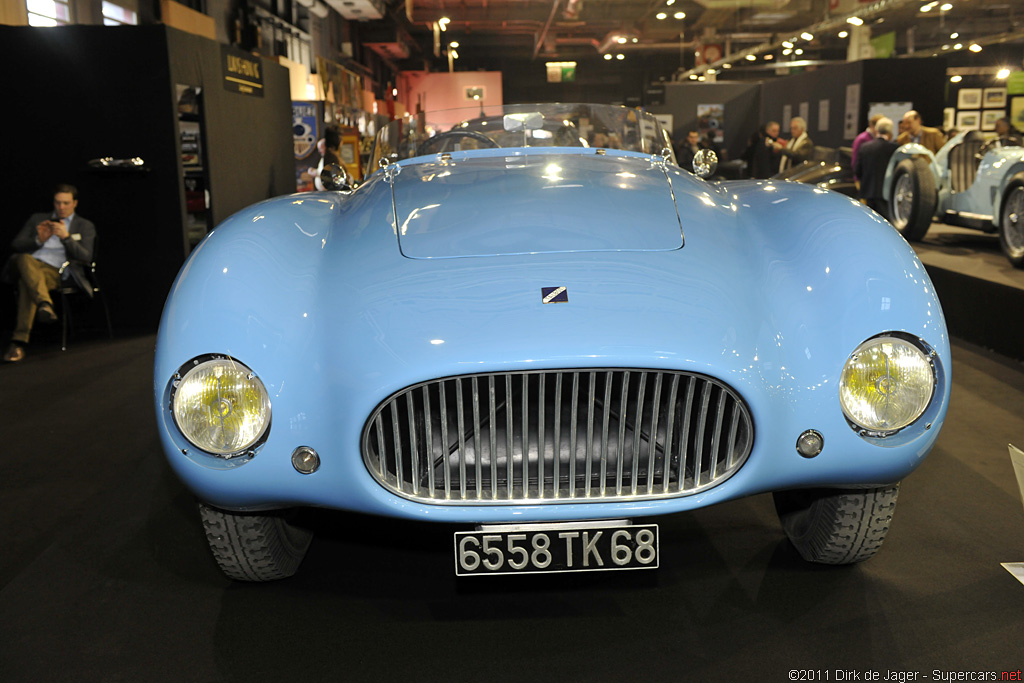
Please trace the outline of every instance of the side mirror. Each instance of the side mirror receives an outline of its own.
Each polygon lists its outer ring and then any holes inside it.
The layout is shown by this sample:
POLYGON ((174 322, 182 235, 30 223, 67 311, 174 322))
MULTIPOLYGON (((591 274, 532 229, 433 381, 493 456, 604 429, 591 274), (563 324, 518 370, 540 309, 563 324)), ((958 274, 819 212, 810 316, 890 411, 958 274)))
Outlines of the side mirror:
POLYGON ((705 179, 714 174, 717 169, 718 161, 716 153, 709 149, 700 149, 695 154, 693 160, 693 171, 697 176, 705 179))
POLYGON ((320 179, 325 189, 332 191, 352 191, 353 180, 351 176, 343 166, 332 164, 326 164, 320 174, 320 179))

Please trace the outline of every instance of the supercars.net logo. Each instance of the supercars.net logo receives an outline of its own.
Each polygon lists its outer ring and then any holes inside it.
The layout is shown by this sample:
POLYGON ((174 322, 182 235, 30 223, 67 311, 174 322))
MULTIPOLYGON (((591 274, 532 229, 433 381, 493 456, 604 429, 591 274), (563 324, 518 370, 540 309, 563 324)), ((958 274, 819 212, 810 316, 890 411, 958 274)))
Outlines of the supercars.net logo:
POLYGON ((553 303, 568 303, 568 295, 567 288, 563 286, 559 287, 544 287, 541 289, 542 297, 542 303, 546 304, 553 303))

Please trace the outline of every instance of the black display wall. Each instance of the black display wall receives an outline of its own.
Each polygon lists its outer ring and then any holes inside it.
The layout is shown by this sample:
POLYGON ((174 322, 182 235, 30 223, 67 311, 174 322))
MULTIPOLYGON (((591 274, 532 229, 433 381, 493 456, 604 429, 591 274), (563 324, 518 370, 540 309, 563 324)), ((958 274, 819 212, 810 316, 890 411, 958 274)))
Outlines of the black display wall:
MULTIPOLYGON (((220 44, 159 25, 134 27, 73 26, 54 28, 0 27, 0 91, 4 92, 10 124, 1 133, 5 155, 4 220, 0 226, 0 241, 5 259, 10 241, 31 213, 50 210, 54 184, 68 181, 80 187, 79 213, 96 223, 102 281, 117 330, 155 330, 163 303, 189 248, 184 231, 185 208, 175 94, 175 83, 201 86, 208 101, 205 113, 213 215, 217 221, 253 202, 294 190, 289 83, 286 69, 264 59, 264 98, 225 92, 221 81, 220 44), (146 172, 90 169, 89 160, 107 156, 117 158, 142 157, 146 172)), ((8 335, 13 325, 14 297, 6 285, 0 295, 0 328, 8 335)))
POLYGON ((703 105, 723 105, 723 117, 724 149, 727 159, 739 159, 746 147, 749 138, 759 125, 758 115, 761 83, 733 82, 707 83, 686 82, 664 84, 664 98, 663 103, 646 107, 650 111, 657 114, 673 114, 673 142, 678 144, 684 140, 688 131, 698 129, 698 106, 703 105))
MULTIPOLYGON (((807 103, 808 132, 815 144, 828 147, 851 146, 855 134, 866 129, 869 106, 874 102, 912 102, 927 125, 941 125, 945 100, 946 60, 939 58, 903 59, 869 60, 830 66, 766 82, 762 84, 761 121, 783 121, 784 106, 790 105, 792 116, 800 115, 800 104, 807 103), (848 88, 851 84, 859 86, 857 116, 854 136, 847 136, 845 121, 848 88), (827 108, 827 121, 823 127, 820 114, 827 108)), ((788 131, 783 130, 783 136, 788 137, 788 131)))

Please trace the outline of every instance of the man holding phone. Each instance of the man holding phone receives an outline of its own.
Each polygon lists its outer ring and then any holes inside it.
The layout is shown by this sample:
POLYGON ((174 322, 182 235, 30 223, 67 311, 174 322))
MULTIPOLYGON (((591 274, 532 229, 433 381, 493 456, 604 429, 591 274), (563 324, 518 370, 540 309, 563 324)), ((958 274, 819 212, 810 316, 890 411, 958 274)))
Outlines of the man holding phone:
POLYGON ((92 292, 85 270, 92 261, 96 231, 93 223, 75 213, 78 201, 78 191, 73 185, 61 184, 54 189, 52 212, 35 214, 30 217, 11 244, 12 255, 4 267, 1 279, 18 287, 18 305, 15 329, 10 343, 3 356, 4 362, 18 362, 24 358, 33 322, 51 323, 57 321, 50 292, 60 286, 59 268, 66 262, 70 264, 63 275, 91 296, 92 292))

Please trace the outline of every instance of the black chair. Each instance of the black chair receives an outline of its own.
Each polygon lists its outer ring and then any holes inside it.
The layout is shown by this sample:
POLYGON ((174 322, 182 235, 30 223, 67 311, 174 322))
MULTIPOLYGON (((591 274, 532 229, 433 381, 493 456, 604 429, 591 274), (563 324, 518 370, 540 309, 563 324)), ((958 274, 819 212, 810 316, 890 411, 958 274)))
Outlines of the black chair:
POLYGON ((83 297, 90 298, 93 304, 98 300, 103 308, 108 336, 113 341, 113 333, 109 309, 106 302, 104 291, 100 287, 95 257, 96 249, 94 242, 93 253, 93 259, 90 265, 86 285, 91 288, 91 297, 89 292, 85 291, 71 278, 64 280, 64 272, 70 267, 70 261, 65 261, 59 269, 60 284, 56 291, 60 293, 61 307, 61 348, 64 352, 67 348, 68 333, 72 323, 71 307, 74 300, 83 297))

